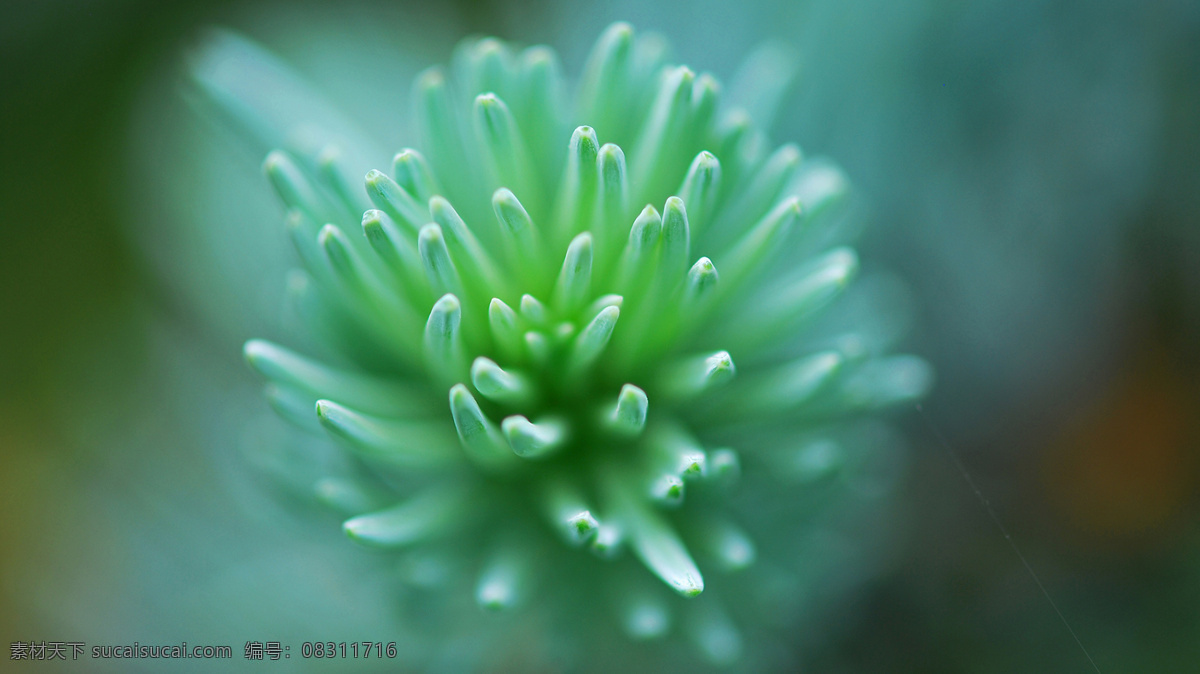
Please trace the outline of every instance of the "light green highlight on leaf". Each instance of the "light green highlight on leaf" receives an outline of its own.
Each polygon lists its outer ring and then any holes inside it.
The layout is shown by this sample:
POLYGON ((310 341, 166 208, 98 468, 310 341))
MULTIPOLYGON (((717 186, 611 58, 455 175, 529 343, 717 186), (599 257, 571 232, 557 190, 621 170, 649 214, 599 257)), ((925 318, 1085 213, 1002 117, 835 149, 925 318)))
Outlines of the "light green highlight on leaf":
POLYGON ((429 220, 429 214, 424 205, 416 200, 393 180, 381 171, 371 170, 365 177, 366 189, 368 196, 373 204, 400 225, 409 236, 414 236, 420 227, 429 220))
POLYGON ((477 402, 463 384, 457 384, 450 389, 450 406, 455 427, 462 445, 468 457, 482 467, 491 471, 503 471, 513 468, 518 460, 514 455, 499 430, 482 412, 477 402))
POLYGON ((514 452, 519 456, 526 459, 538 459, 546 457, 562 448, 568 437, 567 423, 557 419, 544 419, 534 424, 522 415, 514 415, 503 420, 502 430, 514 452))
POLYGON ((465 354, 461 336, 462 309, 458 300, 453 294, 446 294, 437 301, 431 311, 425 328, 425 362, 434 376, 448 382, 456 381, 465 370, 465 354))
POLYGON ((526 404, 536 397, 535 386, 525 375, 518 372, 505 370, 490 359, 482 356, 476 358, 471 367, 471 380, 477 391, 486 397, 496 402, 512 405, 526 404))
POLYGON ((489 181, 493 188, 506 187, 533 204, 541 204, 543 192, 540 186, 539 178, 532 165, 526 144, 508 107, 499 97, 492 93, 485 93, 476 97, 473 112, 474 125, 483 161, 490 177, 489 181))
POLYGON ((433 196, 441 192, 435 176, 425 157, 417 150, 410 148, 405 148, 395 155, 393 162, 393 174, 395 182, 407 193, 419 201, 427 202, 433 196))
POLYGON ((264 340, 250 340, 243 348, 245 359, 253 369, 267 380, 301 391, 314 397, 324 396, 365 411, 379 413, 394 413, 398 410, 418 414, 434 408, 420 391, 391 380, 386 380, 363 374, 336 369, 264 340))
POLYGON ((347 535, 355 541, 371 547, 392 548, 407 546, 425 540, 450 533, 463 523, 465 513, 470 503, 468 493, 459 487, 433 487, 419 495, 390 508, 352 518, 344 522, 343 529, 347 535))
POLYGON ((527 554, 511 541, 492 552, 479 576, 475 591, 476 602, 481 608, 491 611, 502 611, 514 609, 525 597, 530 581, 530 563, 527 554))
POLYGON ((557 475, 550 475, 543 482, 543 488, 540 496, 543 502, 543 510, 549 522, 571 546, 579 546, 588 542, 597 534, 600 524, 587 504, 582 492, 567 479, 557 475))
POLYGON ((585 232, 575 237, 569 245, 554 291, 554 303, 560 315, 574 315, 590 295, 593 263, 591 234, 585 232))
POLYGON ((719 351, 715 353, 689 357, 667 366, 663 374, 664 391, 670 396, 677 399, 689 399, 703 394, 725 384, 734 378, 736 371, 732 357, 727 351, 719 351))
POLYGON ((327 400, 319 400, 316 404, 316 414, 321 426, 337 440, 365 458, 407 467, 437 466, 451 464, 457 458, 454 438, 445 424, 431 420, 399 420, 369 416, 327 400))
POLYGON ((616 326, 621 310, 615 306, 609 306, 598 313, 575 340, 568 361, 567 372, 576 372, 591 365, 601 354, 608 343, 616 326))
POLYGON ((627 384, 622 387, 615 405, 606 420, 609 429, 618 434, 630 437, 640 434, 644 428, 646 423, 649 402, 646 393, 641 389, 631 384, 627 384))
POLYGON ((646 502, 629 492, 627 487, 610 480, 607 485, 609 497, 613 503, 616 515, 628 529, 631 549, 647 568, 678 593, 686 597, 695 597, 704 590, 704 580, 686 548, 675 531, 663 518, 648 507, 646 502))

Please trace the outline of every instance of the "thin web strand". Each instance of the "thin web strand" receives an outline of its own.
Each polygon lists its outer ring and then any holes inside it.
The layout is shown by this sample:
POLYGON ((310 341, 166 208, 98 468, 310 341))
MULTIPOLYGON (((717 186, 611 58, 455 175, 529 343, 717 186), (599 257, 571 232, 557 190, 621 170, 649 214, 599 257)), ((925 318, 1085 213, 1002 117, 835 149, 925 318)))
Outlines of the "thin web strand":
POLYGON ((920 403, 913 406, 926 423, 931 433, 949 456, 952 462, 973 492, 992 521, 999 530, 1034 582, 1046 599, 1091 665, 1098 674, 1102 674, 1099 667, 1046 588, 992 507, 990 502, 977 485, 959 455, 952 447, 924 410, 920 403))

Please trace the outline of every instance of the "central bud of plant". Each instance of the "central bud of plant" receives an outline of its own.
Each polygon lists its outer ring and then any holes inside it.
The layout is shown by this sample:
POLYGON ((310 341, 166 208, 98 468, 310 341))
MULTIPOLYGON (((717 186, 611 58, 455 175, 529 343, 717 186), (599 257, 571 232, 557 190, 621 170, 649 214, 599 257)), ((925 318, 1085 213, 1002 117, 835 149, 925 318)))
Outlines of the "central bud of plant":
MULTIPOLYGON (((625 632, 641 639, 666 633, 668 603, 634 564, 544 560, 566 544, 572 559, 611 561, 625 550, 680 595, 694 598, 706 585, 692 554, 724 573, 753 564, 756 545, 729 515, 724 498, 740 472, 739 456, 722 442, 778 443, 797 424, 821 424, 924 394, 929 370, 918 358, 869 354, 854 333, 806 344, 793 337, 846 287, 858 268, 850 248, 828 249, 825 212, 846 190, 840 172, 823 162, 806 162, 793 144, 771 150, 763 135, 736 106, 718 116, 718 86, 712 77, 667 64, 663 40, 617 23, 600 38, 570 105, 553 51, 537 46, 518 52, 493 39, 466 42, 455 55, 456 92, 441 69, 427 70, 416 82, 414 97, 424 153, 409 148, 396 155, 390 175, 373 169, 361 190, 352 189, 332 149, 313 157, 278 151, 266 158, 265 171, 288 210, 288 227, 304 267, 289 282, 292 308, 338 365, 327 364, 257 339, 244 348, 250 364, 269 381, 267 395, 278 411, 298 425, 329 433, 357 457, 348 468, 319 482, 318 497, 347 516, 343 529, 358 542, 385 549, 447 544, 472 561, 476 601, 488 608, 513 607, 536 583, 570 575, 612 583, 625 632), (757 431, 765 425, 788 426, 776 434, 757 431)), ((706 597, 691 627, 714 662, 735 658, 740 640, 717 600, 706 597)), ((837 447, 826 441, 802 466, 830 466, 837 447)))

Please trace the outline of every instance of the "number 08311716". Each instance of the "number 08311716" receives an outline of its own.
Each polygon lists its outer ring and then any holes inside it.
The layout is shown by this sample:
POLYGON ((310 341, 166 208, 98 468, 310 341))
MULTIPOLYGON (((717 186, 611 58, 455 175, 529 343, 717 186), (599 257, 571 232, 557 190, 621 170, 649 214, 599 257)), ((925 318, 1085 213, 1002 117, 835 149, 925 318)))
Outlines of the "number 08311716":
POLYGON ((301 652, 303 658, 394 658, 398 655, 396 642, 376 642, 364 641, 362 642, 303 642, 301 652))

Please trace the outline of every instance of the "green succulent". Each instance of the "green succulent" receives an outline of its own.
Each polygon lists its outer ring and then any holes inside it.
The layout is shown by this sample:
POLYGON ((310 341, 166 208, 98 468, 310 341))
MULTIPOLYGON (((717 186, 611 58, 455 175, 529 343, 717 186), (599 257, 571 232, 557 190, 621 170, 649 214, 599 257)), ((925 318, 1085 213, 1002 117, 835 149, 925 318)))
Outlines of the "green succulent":
POLYGON ((319 500, 343 515, 346 535, 364 546, 394 551, 407 578, 437 577, 443 601, 453 604, 466 596, 488 611, 544 611, 552 629, 573 632, 576 644, 616 626, 635 642, 685 635, 712 664, 735 663, 766 624, 779 632, 795 614, 801 585, 816 587, 836 563, 795 562, 800 549, 838 561, 823 534, 864 490, 846 478, 879 465, 871 452, 890 443, 885 427, 858 420, 881 408, 925 395, 932 373, 919 357, 882 354, 855 324, 863 310, 828 311, 858 273, 857 253, 837 244, 848 185, 835 165, 806 158, 794 144, 773 148, 754 122, 781 86, 777 52, 750 61, 726 102, 715 78, 669 63, 665 40, 616 23, 602 34, 571 94, 553 50, 538 46, 521 49, 492 38, 468 40, 457 49, 451 69, 431 68, 418 77, 413 92, 419 139, 396 155, 390 173, 372 169, 361 186, 343 172, 337 148, 277 150, 266 157, 265 173, 287 210, 287 229, 303 266, 288 279, 290 307, 323 352, 314 358, 261 339, 245 344, 245 359, 267 382, 267 399, 284 418, 333 440, 350 458, 314 485, 319 500))

